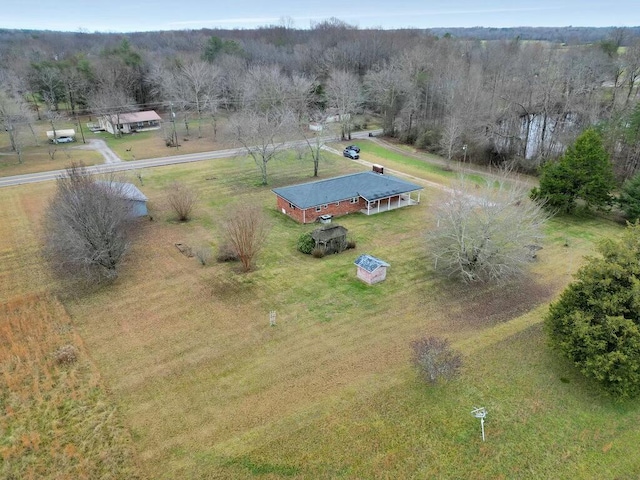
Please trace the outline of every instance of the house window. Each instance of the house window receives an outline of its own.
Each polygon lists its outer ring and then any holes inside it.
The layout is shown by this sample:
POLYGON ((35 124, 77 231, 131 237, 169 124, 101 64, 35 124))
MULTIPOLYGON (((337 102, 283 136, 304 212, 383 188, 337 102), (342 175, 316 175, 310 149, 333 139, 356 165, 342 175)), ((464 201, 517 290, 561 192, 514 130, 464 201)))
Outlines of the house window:
POLYGON ((328 208, 328 204, 324 204, 323 207, 323 209, 327 209, 328 208))
POLYGON ((316 206, 315 209, 316 212, 320 212, 321 210, 321 206, 316 206))
POLYGON ((350 201, 351 204, 355 204, 358 203, 359 197, 352 197, 350 201))

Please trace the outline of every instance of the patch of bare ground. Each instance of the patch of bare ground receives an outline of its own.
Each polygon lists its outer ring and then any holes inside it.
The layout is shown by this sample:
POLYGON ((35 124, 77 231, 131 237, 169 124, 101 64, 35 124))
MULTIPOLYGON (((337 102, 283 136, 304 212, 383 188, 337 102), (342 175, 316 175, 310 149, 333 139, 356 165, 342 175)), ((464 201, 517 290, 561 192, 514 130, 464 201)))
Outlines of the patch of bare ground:
POLYGON ((551 301, 557 293, 558 286, 550 283, 543 284, 530 274, 521 279, 504 285, 470 285, 448 284, 445 291, 442 295, 446 320, 453 326, 464 329, 468 328, 489 327, 515 318, 522 315, 540 305, 551 301), (461 303, 460 299, 465 299, 461 303))

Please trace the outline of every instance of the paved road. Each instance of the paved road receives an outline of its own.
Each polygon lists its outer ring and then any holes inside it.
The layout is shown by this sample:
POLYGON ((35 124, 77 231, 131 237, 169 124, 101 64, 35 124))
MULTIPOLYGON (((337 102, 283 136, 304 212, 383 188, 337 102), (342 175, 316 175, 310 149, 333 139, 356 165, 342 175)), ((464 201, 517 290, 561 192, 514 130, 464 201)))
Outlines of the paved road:
MULTIPOLYGON (((190 154, 170 156, 148 159, 124 162, 110 163, 88 167, 87 168, 89 172, 96 174, 139 169, 163 166, 175 164, 195 162, 200 161, 246 155, 246 150, 243 148, 230 149, 190 154)), ((53 180, 64 174, 66 170, 57 170, 52 171, 4 177, 0 178, 0 188, 5 187, 53 180)), ((357 139, 368 138, 369 134, 378 135, 382 133, 381 129, 368 132, 357 132, 352 134, 352 139, 357 139)), ((307 144, 304 140, 286 142, 286 148, 292 148, 307 144)), ((325 137, 323 141, 339 141, 334 137, 325 137)))

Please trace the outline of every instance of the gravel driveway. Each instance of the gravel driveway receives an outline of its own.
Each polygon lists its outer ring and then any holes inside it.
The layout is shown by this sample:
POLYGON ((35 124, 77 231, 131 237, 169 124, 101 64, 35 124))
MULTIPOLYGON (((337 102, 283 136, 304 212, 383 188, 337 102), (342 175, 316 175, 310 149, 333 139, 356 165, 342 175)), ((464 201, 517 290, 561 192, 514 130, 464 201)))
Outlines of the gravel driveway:
POLYGON ((101 139, 89 139, 86 144, 75 146, 71 148, 81 150, 91 150, 98 151, 104 158, 106 164, 119 163, 123 160, 114 153, 107 145, 105 141, 101 139))

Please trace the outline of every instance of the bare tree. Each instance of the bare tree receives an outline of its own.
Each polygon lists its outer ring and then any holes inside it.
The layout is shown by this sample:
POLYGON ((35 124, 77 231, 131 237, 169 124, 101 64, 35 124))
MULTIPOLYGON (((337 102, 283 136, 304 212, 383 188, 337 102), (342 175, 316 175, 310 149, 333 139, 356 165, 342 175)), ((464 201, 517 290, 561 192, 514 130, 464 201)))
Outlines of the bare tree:
POLYGON ((59 103, 64 100, 63 88, 64 86, 61 79, 60 70, 56 65, 49 62, 42 62, 41 64, 32 64, 31 79, 31 86, 34 90, 39 92, 43 98, 47 98, 51 109, 58 112, 59 103))
POLYGON ((424 380, 429 384, 434 385, 441 381, 446 381, 456 376, 459 372, 462 365, 462 355, 451 348, 448 340, 436 337, 425 337, 411 343, 412 351, 412 361, 424 380))
POLYGON ((313 130, 305 123, 299 123, 299 129, 306 145, 298 149, 298 154, 300 159, 305 159, 310 157, 313 164, 314 172, 314 177, 318 177, 319 164, 323 157, 323 152, 326 141, 326 128, 327 124, 323 117, 322 112, 318 112, 309 116, 312 118, 316 118, 320 121, 314 122, 315 128, 313 130))
POLYGON ((231 123, 231 130, 235 140, 244 148, 249 156, 253 159, 260 170, 263 185, 267 185, 268 181, 267 170, 268 163, 275 158, 285 147, 287 135, 295 125, 292 114, 287 111, 283 112, 271 111, 264 112, 246 111, 234 117, 231 123))
POLYGON ((57 181, 57 189, 44 214, 45 247, 44 252, 55 272, 64 277, 80 279, 92 282, 110 281, 117 278, 118 267, 130 244, 129 240, 132 222, 129 205, 123 195, 123 184, 110 177, 103 181, 96 180, 82 164, 72 164, 57 181))
POLYGON ((0 129, 6 131, 9 137, 12 150, 17 153, 19 163, 22 163, 23 138, 22 131, 28 125, 30 126, 32 119, 32 115, 26 103, 18 96, 0 89, 0 129))
POLYGON ((171 185, 167 198, 168 203, 176 215, 179 221, 184 222, 188 221, 191 217, 192 212, 197 202, 197 193, 189 188, 184 184, 176 181, 171 185))
POLYGON ((202 137, 202 120, 204 114, 211 113, 214 118, 221 95, 221 72, 218 66, 199 60, 188 60, 173 64, 170 68, 162 67, 155 69, 151 76, 157 87, 152 91, 176 105, 177 108, 183 112, 186 126, 188 114, 194 113, 198 119, 198 137, 202 137))
POLYGON ((269 228, 266 216, 259 206, 250 204, 239 204, 230 209, 223 222, 222 230, 226 241, 237 255, 241 262, 242 266, 244 272, 248 272, 254 267, 256 257, 262 248, 268 236, 269 228))
POLYGON ((314 81, 301 74, 285 75, 279 67, 258 65, 252 67, 246 72, 242 81, 241 104, 243 108, 263 113, 277 111, 288 111, 293 113, 297 119, 301 119, 306 113, 313 94, 314 81))
POLYGON ((454 152, 458 150, 458 147, 463 130, 463 124, 462 120, 455 112, 451 112, 446 119, 443 126, 439 144, 440 144, 440 150, 450 163, 454 152))
POLYGON ((640 75, 640 39, 637 39, 632 46, 628 47, 624 53, 623 60, 625 67, 625 74, 627 89, 627 93, 625 103, 625 108, 633 97, 634 88, 637 94, 640 75))
POLYGON ((476 188, 465 180, 461 180, 435 206, 436 227, 427 234, 427 245, 435 264, 435 268, 466 282, 485 281, 503 281, 522 274, 526 265, 533 258, 542 238, 542 227, 549 215, 528 197, 528 188, 514 180, 507 180, 506 175, 495 185, 489 182, 482 188, 476 188))
POLYGON ((378 105, 383 116, 384 128, 384 133, 391 135, 395 134, 396 128, 395 122, 398 112, 401 110, 404 94, 411 88, 407 78, 397 62, 392 62, 387 65, 368 72, 364 80, 364 84, 369 100, 373 103, 378 105))
POLYGON ((258 112, 267 112, 286 109, 289 95, 289 79, 283 74, 277 66, 264 66, 258 65, 250 68, 246 73, 242 82, 242 108, 249 109, 258 112))
POLYGON ((361 86, 360 82, 355 74, 346 71, 338 70, 333 70, 327 83, 326 90, 326 94, 329 106, 335 109, 339 116, 341 127, 341 140, 351 139, 351 135, 352 117, 360 106, 362 102, 361 86))

